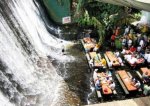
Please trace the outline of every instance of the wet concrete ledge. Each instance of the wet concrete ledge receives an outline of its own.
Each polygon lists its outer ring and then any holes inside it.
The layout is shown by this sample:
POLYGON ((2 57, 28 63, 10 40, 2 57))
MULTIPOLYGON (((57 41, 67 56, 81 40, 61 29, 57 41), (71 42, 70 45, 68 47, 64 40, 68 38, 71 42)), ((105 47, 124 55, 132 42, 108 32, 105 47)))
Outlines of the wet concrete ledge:
POLYGON ((146 97, 136 98, 132 99, 122 100, 109 102, 96 104, 88 105, 84 105, 87 106, 150 106, 150 96, 146 97))

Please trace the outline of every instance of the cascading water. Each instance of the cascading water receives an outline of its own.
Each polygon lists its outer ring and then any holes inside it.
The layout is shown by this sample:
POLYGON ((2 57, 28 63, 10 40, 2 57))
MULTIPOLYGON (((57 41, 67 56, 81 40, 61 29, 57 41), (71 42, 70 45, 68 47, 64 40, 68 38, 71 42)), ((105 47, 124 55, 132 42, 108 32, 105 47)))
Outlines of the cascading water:
MULTIPOLYGON (((69 89, 63 78, 58 75, 56 71, 57 69, 53 67, 52 62, 53 58, 61 62, 64 61, 69 61, 73 60, 73 56, 61 56, 61 50, 62 44, 60 44, 60 40, 49 34, 46 29, 39 12, 33 0, 1 0, 0 3, 0 100, 1 106, 13 106, 11 105, 25 106, 70 106, 74 105, 78 103, 77 96, 73 92, 69 91, 69 89), (47 56, 52 58, 50 60, 47 56), (76 101, 76 103, 72 102, 76 101)), ((70 43, 65 41, 64 45, 70 43)))

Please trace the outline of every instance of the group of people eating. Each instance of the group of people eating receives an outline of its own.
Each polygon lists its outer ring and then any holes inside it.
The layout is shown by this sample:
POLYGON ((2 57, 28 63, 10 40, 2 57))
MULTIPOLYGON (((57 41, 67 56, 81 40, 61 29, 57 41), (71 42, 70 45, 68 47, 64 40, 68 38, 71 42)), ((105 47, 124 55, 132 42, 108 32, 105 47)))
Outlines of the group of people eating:
POLYGON ((95 80, 95 84, 96 90, 102 90, 104 94, 112 94, 113 90, 115 90, 115 88, 116 86, 114 81, 113 80, 112 75, 110 71, 106 71, 108 72, 103 72, 97 73, 97 78, 95 80))
POLYGON ((137 26, 129 25, 128 25, 123 29, 122 29, 119 27, 118 27, 114 30, 112 35, 110 39, 111 41, 111 46, 115 46, 114 45, 115 40, 117 37, 121 39, 120 40, 122 47, 121 54, 125 55, 127 56, 123 56, 125 60, 133 66, 135 66, 135 64, 143 63, 150 64, 150 37, 149 39, 150 31, 149 32, 150 28, 148 25, 148 24, 143 25, 137 24, 137 26), (122 30, 122 34, 121 32, 120 30, 122 30), (118 32, 116 35, 116 31, 118 32))
MULTIPOLYGON (((150 40, 148 36, 149 33, 148 32, 149 27, 146 25, 143 26, 143 29, 138 26, 135 26, 135 28, 133 28, 129 25, 127 25, 122 34, 120 32, 121 27, 116 27, 113 34, 110 39, 111 39, 111 46, 115 46, 115 39, 121 35, 120 40, 122 45, 122 50, 113 50, 113 53, 116 58, 116 62, 117 60, 121 67, 122 66, 124 65, 125 61, 127 61, 130 65, 135 67, 136 65, 143 64, 149 64, 150 62, 150 40)), ((102 88, 104 92, 108 92, 108 90, 106 87, 104 90, 103 85, 104 85, 111 89, 112 90, 114 90, 116 86, 114 81, 113 80, 111 75, 110 77, 106 71, 107 70, 102 70, 101 75, 96 77, 98 78, 93 82, 95 82, 95 86, 97 90, 102 90, 102 88)), ((98 53, 100 48, 100 45, 92 38, 89 37, 91 36, 86 36, 88 37, 83 38, 83 40, 85 44, 84 46, 86 53, 94 52, 98 53)), ((95 62, 95 61, 99 61, 99 63, 103 66, 107 66, 108 64, 106 60, 106 58, 102 58, 102 57, 97 58, 97 55, 93 56, 95 57, 91 57, 89 62, 93 67, 95 62)), ((133 77, 133 78, 129 79, 131 80, 131 84, 137 88, 138 89, 140 89, 142 84, 139 80, 133 77)), ((150 79, 147 73, 143 73, 142 76, 142 80, 145 85, 147 82, 150 82, 150 79)), ((148 86, 144 85, 143 89, 146 88, 150 87, 148 86)), ((114 61, 110 61, 112 62, 112 67, 114 61)))

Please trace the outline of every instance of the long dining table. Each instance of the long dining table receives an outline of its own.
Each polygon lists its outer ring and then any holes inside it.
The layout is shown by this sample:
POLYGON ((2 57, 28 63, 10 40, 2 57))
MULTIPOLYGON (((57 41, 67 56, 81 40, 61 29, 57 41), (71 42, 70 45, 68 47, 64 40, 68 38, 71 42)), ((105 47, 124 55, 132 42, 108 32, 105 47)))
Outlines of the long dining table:
MULTIPOLYGON (((102 93, 106 95, 111 94, 113 93, 111 88, 109 86, 109 82, 106 78, 108 75, 106 73, 102 72, 101 73, 97 73, 97 76, 100 77, 101 77, 101 83, 102 89, 102 93)), ((110 75, 109 77, 111 77, 110 75)))
POLYGON ((89 52, 90 58, 93 59, 94 58, 93 64, 94 62, 94 67, 103 67, 103 65, 101 63, 101 55, 96 53, 97 52, 89 52))
POLYGON ((113 53, 114 52, 109 51, 105 51, 107 52, 105 53, 108 58, 112 63, 113 66, 120 66, 120 64, 117 58, 113 53))
POLYGON ((134 91, 138 89, 132 84, 131 79, 127 72, 124 70, 120 70, 117 72, 122 80, 128 91, 134 91))

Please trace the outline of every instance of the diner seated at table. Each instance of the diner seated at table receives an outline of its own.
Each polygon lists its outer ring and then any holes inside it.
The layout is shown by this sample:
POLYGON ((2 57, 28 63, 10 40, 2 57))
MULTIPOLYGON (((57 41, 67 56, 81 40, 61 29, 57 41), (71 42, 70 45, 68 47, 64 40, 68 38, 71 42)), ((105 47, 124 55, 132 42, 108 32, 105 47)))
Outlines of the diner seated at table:
POLYGON ((112 68, 113 62, 114 61, 110 61, 108 64, 108 67, 111 68, 112 68))
POLYGON ((89 63, 92 67, 94 64, 94 58, 91 58, 89 62, 89 63))
POLYGON ((138 79, 132 78, 131 80, 131 84, 137 88, 138 90, 141 86, 141 85, 140 81, 136 80, 138 79))
POLYGON ((124 59, 128 61, 131 59, 131 54, 128 54, 124 56, 124 59))
POLYGON ((100 47, 99 43, 98 45, 97 43, 93 49, 94 52, 97 52, 100 47))
POLYGON ((101 78, 101 83, 110 83, 112 80, 112 75, 110 71, 106 72, 101 72, 99 75, 101 76, 97 76, 101 78))
POLYGON ((124 47, 121 52, 121 54, 125 55, 124 54, 126 53, 126 49, 124 47))
POLYGON ((101 88, 101 79, 102 78, 98 77, 95 83, 95 86, 97 90, 100 90, 101 88))
POLYGON ((133 53, 134 52, 136 52, 136 47, 132 46, 129 48, 129 51, 133 53))
POLYGON ((141 47, 139 44, 137 47, 137 52, 140 52, 142 48, 141 47))
POLYGON ((134 66, 138 64, 141 64, 145 62, 144 58, 143 58, 138 54, 131 54, 133 55, 127 54, 129 55, 124 55, 124 59, 131 65, 133 66, 134 64, 134 66))
POLYGON ((122 55, 127 54, 132 54, 136 52, 136 47, 132 46, 128 49, 128 50, 124 47, 121 52, 121 54, 124 54, 122 55))
POLYGON ((150 80, 147 70, 146 72, 142 74, 143 82, 143 83, 147 83, 150 82, 150 80))
POLYGON ((118 61, 122 67, 123 65, 124 67, 124 64, 120 56, 118 58, 117 56, 118 61))
POLYGON ((105 77, 107 82, 110 83, 112 81, 112 77, 107 75, 106 77, 105 77))
POLYGON ((109 84, 109 88, 112 90, 115 90, 115 86, 116 86, 114 82, 115 81, 111 81, 109 84))
POLYGON ((136 80, 134 84, 134 85, 138 90, 141 86, 141 85, 140 81, 136 80))
POLYGON ((147 61, 147 57, 148 58, 150 54, 149 51, 145 51, 145 54, 143 56, 147 61))
POLYGON ((133 56, 132 54, 131 59, 127 60, 129 61, 129 63, 133 65, 134 64, 136 64, 137 60, 136 56, 133 56))
POLYGON ((149 55, 146 61, 147 61, 148 65, 150 62, 150 55, 149 55))
POLYGON ((119 51, 116 50, 116 52, 114 52, 114 55, 117 57, 119 57, 120 54, 119 51))
POLYGON ((144 58, 147 62, 148 63, 150 63, 150 52, 148 51, 147 50, 143 56, 144 58))
POLYGON ((131 79, 131 83, 134 84, 136 80, 136 78, 132 77, 131 79))

